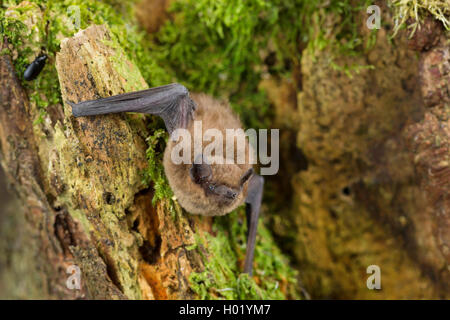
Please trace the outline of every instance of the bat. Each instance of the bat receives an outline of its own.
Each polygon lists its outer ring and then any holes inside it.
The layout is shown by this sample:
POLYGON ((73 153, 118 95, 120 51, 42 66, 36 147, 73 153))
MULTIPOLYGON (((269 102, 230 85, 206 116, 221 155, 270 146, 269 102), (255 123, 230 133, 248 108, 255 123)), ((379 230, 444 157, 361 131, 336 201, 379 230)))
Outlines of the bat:
POLYGON ((30 81, 35 79, 40 73, 44 67, 47 59, 47 55, 40 55, 30 64, 29 64, 24 72, 23 76, 25 80, 30 81))
MULTIPOLYGON (((204 94, 192 94, 182 85, 175 83, 140 91, 127 93, 104 98, 76 103, 68 102, 72 107, 72 112, 75 117, 90 116, 123 112, 133 112, 157 115, 161 117, 171 138, 164 152, 163 166, 170 185, 180 205, 189 213, 210 216, 219 216, 227 214, 242 204, 246 203, 247 235, 247 247, 244 265, 244 272, 251 275, 259 215, 263 192, 264 178, 254 173, 250 159, 251 146, 245 138, 245 161, 236 161, 239 152, 232 152, 238 149, 234 139, 232 144, 228 143, 224 147, 229 161, 221 161, 224 157, 219 153, 212 152, 208 157, 203 152, 206 143, 202 141, 201 153, 196 154, 195 148, 191 149, 184 154, 190 161, 178 164, 173 161, 172 153, 179 143, 189 144, 195 142, 192 138, 195 134, 195 123, 202 122, 202 135, 210 129, 214 129, 226 135, 227 129, 238 129, 242 127, 238 118, 232 111, 228 104, 216 100, 204 94), (190 133, 189 137, 179 142, 174 138, 178 129, 184 129, 190 133), (229 151, 233 156, 228 158, 229 151)), ((242 130, 238 131, 238 136, 244 134, 242 130)))

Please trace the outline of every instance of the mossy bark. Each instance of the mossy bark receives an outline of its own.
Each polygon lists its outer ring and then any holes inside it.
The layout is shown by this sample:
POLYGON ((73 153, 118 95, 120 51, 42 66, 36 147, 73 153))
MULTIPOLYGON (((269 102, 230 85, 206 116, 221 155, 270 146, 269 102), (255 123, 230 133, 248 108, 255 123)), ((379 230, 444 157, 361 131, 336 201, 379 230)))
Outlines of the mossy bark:
MULTIPOLYGON (((202 268, 202 260, 194 253, 187 254, 185 246, 194 245, 194 234, 186 217, 181 214, 175 221, 162 200, 156 207, 151 206, 151 190, 143 190, 142 171, 147 167, 145 138, 148 133, 140 116, 115 115, 75 119, 71 114, 71 107, 67 105, 60 111, 49 114, 43 124, 33 126, 31 119, 37 110, 29 110, 28 100, 16 77, 9 57, 5 54, 2 58, 3 103, 2 118, 3 153, 9 162, 3 165, 9 176, 16 174, 19 181, 13 184, 17 189, 20 199, 26 199, 33 195, 38 203, 45 203, 45 214, 34 218, 39 226, 28 226, 37 229, 30 234, 46 231, 45 235, 34 236, 33 246, 40 246, 40 241, 54 242, 54 247, 49 252, 57 261, 51 263, 44 257, 30 266, 29 273, 35 274, 33 267, 39 268, 45 265, 50 269, 42 272, 51 279, 47 292, 37 297, 69 298, 74 295, 66 289, 53 296, 54 285, 64 289, 67 276, 64 271, 70 263, 81 268, 83 290, 78 291, 77 297, 113 299, 166 298, 193 298, 193 293, 189 288, 188 277, 192 270, 202 268), (143 262, 139 247, 154 248, 152 263, 143 262), (15 161, 29 165, 26 172, 17 171, 15 161), (26 181, 31 177, 36 179, 36 186, 22 190, 31 183, 26 181), (9 110, 20 111, 14 119, 8 118, 9 110), (27 161, 15 158, 15 155, 26 157, 27 161), (24 142, 12 142, 13 137, 24 142)), ((126 57, 120 47, 112 41, 108 29, 104 26, 93 26, 64 41, 56 58, 56 62, 63 100, 75 102, 147 87, 138 70, 126 57), (124 67, 118 67, 119 60, 124 67)), ((33 213, 26 207, 26 216, 33 213)), ((15 273, 13 264, 8 271, 15 273)), ((24 260, 28 253, 22 252, 24 260)), ((32 253, 37 255, 44 249, 32 253)))
POLYGON ((151 202, 157 186, 146 186, 143 172, 149 168, 146 138, 153 133, 147 127, 149 119, 137 114, 119 114, 94 117, 74 118, 66 101, 76 102, 148 88, 139 70, 124 52, 106 25, 93 25, 61 41, 56 57, 50 55, 46 69, 59 79, 59 89, 52 87, 48 90, 60 90, 62 103, 50 104, 44 110, 30 99, 31 95, 49 95, 34 88, 25 88, 15 73, 13 59, 27 59, 30 63, 44 44, 41 27, 45 26, 40 8, 34 4, 24 2, 8 9, 6 15, 11 23, 18 20, 24 25, 16 43, 3 43, 1 59, 0 121, 2 164, 9 182, 18 198, 19 213, 2 213, 0 236, 1 296, 7 298, 30 298, 154 299, 231 298, 297 297, 295 274, 288 266, 267 230, 262 226, 263 238, 256 250, 254 278, 240 274, 245 248, 242 210, 234 214, 234 221, 224 219, 215 228, 212 218, 194 217, 183 211, 173 199, 161 197, 151 202), (81 290, 70 290, 66 284, 70 265, 81 269, 81 290))
MULTIPOLYGON (((181 23, 162 28, 163 65, 157 65, 149 51, 142 50, 141 37, 130 27, 131 20, 112 13, 116 2, 74 1, 80 7, 83 29, 96 21, 109 26, 93 26, 77 33, 66 10, 72 2, 43 3, 24 2, 7 10, 5 16, 11 26, 18 20, 26 27, 19 28, 8 47, 2 48, 0 102, 2 164, 19 199, 16 211, 6 211, 1 215, 0 293, 2 297, 49 298, 162 299, 175 298, 297 298, 299 289, 296 274, 289 266, 265 225, 261 224, 255 255, 255 272, 252 278, 240 274, 245 248, 245 219, 242 209, 216 220, 193 217, 182 211, 171 197, 156 155, 162 151, 164 131, 146 118, 135 115, 119 115, 74 119, 69 106, 62 101, 78 101, 147 88, 140 73, 145 73, 147 82, 161 85, 176 78, 173 72, 165 73, 165 65, 180 66, 180 74, 188 78, 202 71, 201 82, 216 87, 218 74, 205 72, 204 56, 198 52, 184 59, 182 47, 191 48, 193 42, 184 34, 190 30, 180 19, 186 12, 174 13, 181 23), (36 82, 25 84, 15 78, 11 60, 20 68, 34 59, 45 44, 50 46, 48 65, 36 82), (70 290, 66 287, 67 269, 72 264, 82 269, 82 290, 70 290), (150 188, 141 182, 143 176, 153 178, 150 188), (139 58, 140 71, 128 57, 139 58), (177 39, 177 49, 172 51, 173 39, 177 39), (131 42, 123 41, 124 35, 130 35, 131 42)), ((244 87, 259 78, 275 109, 269 122, 280 129, 280 173, 275 177, 268 177, 266 186, 276 192, 265 194, 262 217, 287 245, 300 274, 302 284, 313 298, 449 298, 449 121, 449 41, 441 22, 423 19, 414 39, 407 41, 401 31, 394 40, 390 39, 394 26, 388 6, 378 0, 382 10, 382 29, 374 33, 365 28, 366 15, 362 12, 355 28, 347 40, 339 10, 317 9, 327 23, 291 31, 297 36, 288 39, 310 39, 297 45, 295 41, 283 55, 282 72, 276 72, 268 56, 256 69, 268 69, 264 76, 245 79, 238 77, 225 78, 223 88, 244 87), (368 265, 380 266, 382 291, 369 290, 366 285, 368 265), (374 44, 356 46, 350 57, 326 45, 352 47, 352 41, 374 44), (340 39, 333 39, 335 29, 340 39)), ((150 32, 157 30, 169 15, 165 12, 169 1, 143 1, 139 5, 141 23, 150 32)), ((195 44, 202 48, 203 35, 217 28, 229 35, 244 23, 265 17, 259 13, 245 12, 245 19, 237 19, 223 31, 221 24, 199 24, 195 44)), ((253 120, 260 111, 257 100, 236 107, 253 120)), ((194 21, 208 9, 196 8, 188 21, 194 21)), ((228 68, 228 57, 237 57, 228 55, 220 63, 228 68)), ((274 50, 269 46, 259 51, 269 53, 274 50)), ((222 39, 212 49, 220 51, 222 39)), ((288 23, 290 32, 296 24, 288 23)))
MULTIPOLYGON (((303 50, 301 63, 301 87, 296 100, 278 102, 272 93, 272 99, 276 107, 290 105, 299 108, 290 119, 298 119, 297 144, 307 158, 307 165, 295 174, 292 167, 294 198, 291 209, 284 213, 283 218, 273 218, 279 235, 292 239, 288 249, 292 251, 299 267, 304 285, 313 297, 378 299, 385 298, 439 298, 448 297, 449 280, 448 239, 448 197, 449 193, 448 156, 448 116, 445 112, 448 103, 443 92, 448 94, 448 40, 441 40, 441 46, 419 60, 415 52, 409 49, 405 35, 401 33, 392 42, 388 36, 392 26, 388 16, 383 16, 385 26, 377 32, 376 44, 356 57, 338 56, 328 50, 317 51, 303 50), (420 92, 424 85, 419 71, 428 58, 429 72, 438 77, 429 77, 428 85, 433 88, 428 95, 439 102, 439 116, 426 111, 420 92), (374 264, 381 268, 382 290, 369 290, 366 285, 367 277, 366 268, 374 264), (351 65, 372 66, 349 76, 329 65, 332 60, 339 65, 351 65), (434 142, 439 137, 439 146, 434 142), (282 221, 286 216, 288 223, 282 221)), ((362 26, 363 42, 367 41, 370 32, 362 26)), ((295 86, 279 85, 284 90, 290 87, 291 92, 296 92, 295 86)), ((386 6, 383 12, 390 12, 386 6)))
POLYGON ((431 269, 443 288, 448 292, 450 288, 450 32, 444 33, 442 25, 431 20, 427 20, 424 27, 416 31, 413 38, 409 40, 410 47, 420 52, 419 71, 419 86, 422 96, 423 104, 426 110, 422 120, 412 125, 407 128, 407 139, 410 152, 419 178, 420 184, 427 201, 426 219, 430 230, 430 236, 428 241, 424 241, 420 252, 422 259, 431 269), (436 41, 425 46, 418 46, 417 43, 424 43, 420 40, 431 31, 435 35, 436 41), (433 251, 429 250, 429 242, 433 242, 433 251))

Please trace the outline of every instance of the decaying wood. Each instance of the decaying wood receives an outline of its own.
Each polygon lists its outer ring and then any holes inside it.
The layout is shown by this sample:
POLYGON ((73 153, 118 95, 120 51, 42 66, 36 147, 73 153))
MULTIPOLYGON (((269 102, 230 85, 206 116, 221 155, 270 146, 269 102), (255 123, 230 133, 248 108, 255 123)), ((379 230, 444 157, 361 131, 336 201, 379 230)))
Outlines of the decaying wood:
MULTIPOLYGON (((151 204, 152 195, 150 191, 142 190, 142 172, 147 166, 145 154, 146 146, 144 139, 148 134, 140 116, 114 115, 74 119, 71 115, 70 106, 65 105, 66 128, 65 133, 66 137, 65 145, 72 150, 65 149, 64 157, 70 162, 67 166, 71 173, 56 171, 66 180, 67 192, 75 203, 69 204, 79 208, 87 216, 92 230, 89 235, 96 242, 117 286, 130 298, 192 298, 188 283, 188 277, 193 268, 201 268, 201 261, 194 255, 188 255, 185 247, 194 244, 194 234, 186 218, 181 214, 174 220, 165 202, 159 202, 155 208, 151 204), (144 256, 151 250, 151 258, 144 256)), ((93 26, 62 43, 56 62, 63 99, 75 102, 148 88, 138 70, 126 57, 120 48, 111 44, 111 38, 105 26, 93 26)))
MULTIPOLYGON (((11 59, 8 55, 0 55, 0 62, 0 106, 0 124, 2 165, 8 180, 13 186, 22 204, 22 211, 16 212, 8 218, 15 222, 10 224, 8 230, 6 226, 2 231, 4 238, 2 245, 2 251, 11 253, 2 255, 3 259, 8 258, 11 262, 22 261, 23 265, 12 263, 8 265, 3 261, 4 277, 20 286, 21 278, 31 279, 35 287, 28 291, 29 284, 24 285, 27 291, 28 297, 39 298, 52 298, 77 297, 84 296, 84 290, 74 293, 70 292, 65 285, 66 277, 66 267, 71 263, 64 256, 56 231, 61 225, 54 220, 58 213, 47 197, 43 180, 43 174, 36 143, 32 128, 28 98, 15 73, 11 59), (33 241, 37 237, 40 241, 33 241)), ((6 38, 2 45, 2 49, 7 47, 6 38)))
MULTIPOLYGON (((425 48, 410 46, 418 51, 422 51, 419 68, 420 86, 424 105, 427 109, 422 120, 408 128, 409 145, 417 171, 420 176, 420 183, 428 202, 428 218, 432 223, 432 238, 439 249, 438 254, 434 253, 429 256, 433 261, 432 266, 443 288, 448 291, 450 287, 450 47, 448 39, 443 35, 425 48)), ((421 41, 428 28, 424 27, 425 31, 420 31, 409 41, 414 44, 421 41)), ((435 34, 442 35, 442 26, 434 24, 435 34)))
MULTIPOLYGON (((312 297, 372 299, 447 298, 449 291, 448 244, 448 193, 449 189, 448 160, 448 120, 429 115, 419 93, 425 88, 418 83, 420 63, 414 51, 410 50, 407 39, 399 36, 390 44, 388 25, 394 23, 389 17, 390 10, 384 2, 377 1, 385 14, 384 27, 377 31, 377 39, 372 48, 356 57, 335 56, 329 50, 303 51, 301 57, 302 86, 296 101, 285 94, 279 98, 268 90, 275 107, 285 114, 291 109, 298 109, 297 142, 307 160, 307 167, 297 169, 289 165, 279 168, 285 171, 284 176, 291 177, 293 193, 292 209, 286 210, 285 198, 280 205, 282 217, 274 216, 274 229, 289 240, 294 259, 300 268, 302 281, 312 297), (379 265, 382 276, 382 291, 367 290, 367 267, 372 264, 379 265), (329 65, 332 59, 340 66, 361 65, 374 67, 355 72, 349 77, 329 65), (414 130, 406 130, 412 125, 414 130)), ((430 101, 446 101, 443 93, 448 91, 448 70, 443 63, 430 63, 439 60, 429 57, 428 79, 424 96, 430 101), (447 75, 446 79, 436 74, 447 75)), ((287 83, 273 81, 270 85, 275 92, 295 92, 299 90, 287 83)), ((415 45, 424 50, 435 44, 435 39, 422 39, 415 45)), ((364 43, 371 32, 365 26, 362 15, 360 25, 364 43)), ((280 142, 280 155, 294 154, 289 147, 280 142)), ((289 128, 290 123, 278 121, 280 125, 289 128)))
MULTIPOLYGON (((142 172, 147 166, 145 137, 149 134, 140 115, 111 115, 95 117, 73 118, 70 105, 51 107, 43 123, 33 126, 30 114, 28 99, 16 77, 10 59, 6 55, 1 57, 1 99, 0 128, 3 159, 2 164, 18 194, 22 197, 26 213, 22 222, 31 235, 40 239, 39 260, 34 267, 44 266, 42 282, 47 282, 46 295, 52 298, 141 299, 193 298, 193 293, 189 287, 188 277, 193 270, 202 270, 202 261, 198 254, 187 251, 186 247, 194 244, 195 221, 190 221, 180 211, 175 220, 169 211, 167 201, 161 201, 154 207, 152 203, 152 192, 142 184, 142 172), (71 264, 80 268, 82 290, 69 290, 66 286, 66 270, 71 264)), ((63 100, 77 102, 147 88, 146 84, 137 68, 128 60, 120 47, 114 43, 106 26, 93 26, 63 41, 56 62, 63 100)))

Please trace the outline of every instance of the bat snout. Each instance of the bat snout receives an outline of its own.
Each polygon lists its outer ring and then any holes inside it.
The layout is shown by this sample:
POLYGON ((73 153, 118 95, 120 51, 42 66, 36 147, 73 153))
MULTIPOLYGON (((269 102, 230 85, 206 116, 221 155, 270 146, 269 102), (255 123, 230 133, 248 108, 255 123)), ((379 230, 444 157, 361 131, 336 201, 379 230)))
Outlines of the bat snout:
POLYGON ((227 190, 226 197, 232 200, 236 199, 238 194, 237 192, 229 190, 228 192, 227 190))

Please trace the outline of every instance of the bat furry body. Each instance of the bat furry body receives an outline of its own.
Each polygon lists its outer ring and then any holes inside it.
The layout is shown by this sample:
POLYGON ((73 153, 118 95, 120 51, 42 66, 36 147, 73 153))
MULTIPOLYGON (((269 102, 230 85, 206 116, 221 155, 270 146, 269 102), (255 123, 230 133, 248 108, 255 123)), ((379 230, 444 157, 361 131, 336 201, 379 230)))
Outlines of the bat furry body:
POLYGON ((159 87, 74 104, 69 102, 72 107, 73 115, 77 117, 123 112, 135 112, 153 114, 162 117, 171 138, 165 151, 164 158, 164 168, 171 187, 181 206, 190 213, 211 216, 223 215, 230 212, 245 202, 246 208, 248 230, 247 251, 244 269, 246 273, 251 273, 259 213, 263 190, 263 178, 254 173, 250 162, 252 151, 243 131, 239 119, 233 113, 228 104, 216 100, 204 94, 193 94, 192 97, 184 86, 175 83, 159 87), (204 152, 210 143, 215 140, 216 134, 212 135, 209 140, 204 141, 204 135, 209 129, 221 134, 223 142, 218 143, 220 152, 216 152, 217 148, 212 148, 210 152, 204 152), (184 150, 189 150, 188 161, 177 163, 173 161, 172 152, 178 146, 186 147, 189 143, 191 148, 180 148, 184 150), (183 129, 191 134, 176 139, 177 132, 183 131, 178 129, 183 129), (231 140, 227 140, 227 129, 235 129, 231 140), (196 148, 196 135, 200 135, 200 148, 196 148), (201 123, 201 132, 197 132, 196 123, 201 123))
MULTIPOLYGON (((247 193, 248 180, 242 182, 242 179, 252 166, 249 162, 249 144, 245 136, 241 139, 245 141, 245 163, 237 164, 237 152, 230 152, 229 148, 235 148, 235 145, 226 145, 226 129, 241 129, 241 123, 226 103, 220 102, 204 94, 193 94, 191 96, 197 106, 193 117, 195 121, 202 121, 202 135, 209 129, 214 129, 220 131, 223 137, 223 159, 202 159, 209 162, 222 160, 222 164, 211 165, 211 179, 216 186, 226 186, 231 194, 229 198, 221 195, 217 195, 210 191, 207 186, 200 184, 189 178, 192 164, 175 164, 170 157, 175 144, 184 142, 176 142, 170 139, 164 155, 164 167, 171 187, 181 206, 191 213, 206 215, 223 215, 228 213, 244 203, 247 193), (234 154, 233 163, 227 165, 224 158, 229 154, 234 154)), ((186 128, 189 132, 191 150, 190 163, 194 163, 196 156, 194 152, 194 120, 186 128)), ((211 142, 202 142, 202 150, 211 142)), ((244 135, 243 131, 236 131, 238 136, 244 135)), ((234 139, 234 143, 240 139, 234 139)), ((213 153, 213 156, 220 156, 213 153)))

